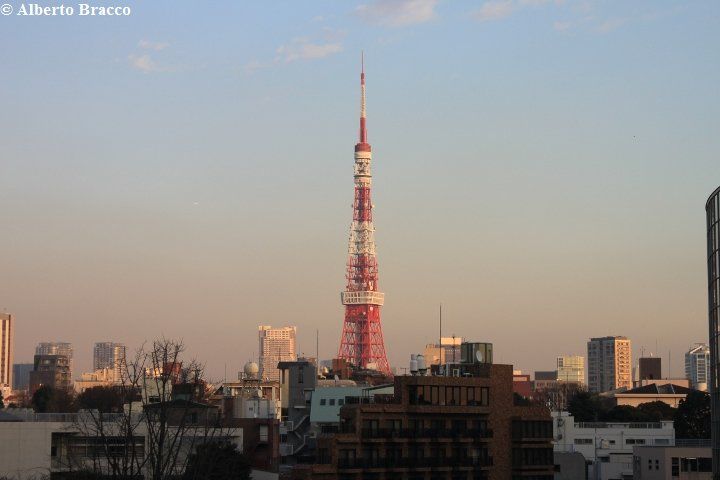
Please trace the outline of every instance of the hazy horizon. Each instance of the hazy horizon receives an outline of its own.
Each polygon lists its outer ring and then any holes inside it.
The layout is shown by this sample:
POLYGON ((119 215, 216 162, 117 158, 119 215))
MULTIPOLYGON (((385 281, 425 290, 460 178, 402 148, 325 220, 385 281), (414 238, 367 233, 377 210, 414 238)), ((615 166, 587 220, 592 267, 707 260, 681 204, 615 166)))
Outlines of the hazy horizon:
POLYGON ((373 147, 373 196, 381 290, 387 295, 381 319, 390 365, 401 368, 438 337, 438 305, 443 303, 443 333, 494 343, 495 360, 529 372, 553 369, 556 355, 585 354, 589 337, 623 334, 632 340, 634 359, 644 350, 662 357, 665 376, 671 351, 673 377, 683 377, 683 356, 692 344, 708 340, 708 319, 705 200, 720 184, 718 21, 720 4, 710 1, 623 2, 519 0, 495 0, 482 3, 423 0, 190 4, 164 1, 122 3, 133 7, 131 17, 0 17, 2 75, 0 129, 0 266, 0 308, 16 316, 15 362, 31 361, 38 341, 70 341, 75 349, 75 377, 91 368, 93 342, 118 341, 132 349, 162 335, 186 340, 189 356, 205 361, 212 378, 233 377, 258 351, 257 325, 298 325, 298 351, 314 357, 316 329, 320 331, 320 358, 336 355, 344 313, 338 293, 343 289, 353 189, 353 146, 358 136, 360 50, 365 52, 369 141, 373 147))

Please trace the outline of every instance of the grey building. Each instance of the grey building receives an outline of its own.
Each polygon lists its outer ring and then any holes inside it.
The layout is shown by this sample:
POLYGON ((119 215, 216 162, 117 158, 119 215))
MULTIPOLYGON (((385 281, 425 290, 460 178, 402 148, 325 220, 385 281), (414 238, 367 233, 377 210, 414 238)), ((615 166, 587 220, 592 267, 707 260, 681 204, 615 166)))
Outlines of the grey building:
POLYGON ((713 479, 710 442, 700 439, 695 441, 693 446, 678 445, 672 446, 637 446, 633 448, 633 480, 709 480, 713 479))
POLYGON ((13 387, 12 385, 13 390, 27 390, 29 386, 29 376, 34 367, 34 363, 17 363, 13 365, 13 387))
POLYGON ((554 480, 587 480, 588 476, 588 470, 585 457, 580 452, 561 452, 555 451, 553 455, 555 468, 554 480))
POLYGON ((720 186, 710 196, 706 204, 707 225, 708 288, 710 360, 710 387, 712 410, 712 448, 714 479, 720 480, 720 386, 718 382, 718 376, 720 368, 720 357, 718 356, 720 347, 720 224, 720 186))
POLYGON ((41 342, 36 347, 35 355, 59 355, 67 357, 68 361, 68 367, 70 371, 70 375, 72 376, 73 364, 73 348, 71 343, 65 342, 41 342))
POLYGON ((109 342, 99 342, 94 344, 93 353, 93 370, 101 370, 106 368, 113 372, 115 382, 121 379, 121 369, 125 362, 126 358, 126 348, 124 344, 109 342))
POLYGON ((39 388, 43 386, 48 386, 55 389, 69 390, 72 386, 71 372, 70 367, 70 359, 65 355, 49 355, 42 354, 34 356, 34 368, 29 375, 29 390, 31 395, 39 388))
POLYGON ((280 452, 282 464, 291 464, 302 462, 304 457, 310 456, 310 452, 315 448, 315 439, 311 432, 310 412, 312 400, 312 396, 317 384, 316 363, 301 358, 296 361, 281 361, 277 366, 280 373, 280 389, 282 420, 280 427, 280 452))

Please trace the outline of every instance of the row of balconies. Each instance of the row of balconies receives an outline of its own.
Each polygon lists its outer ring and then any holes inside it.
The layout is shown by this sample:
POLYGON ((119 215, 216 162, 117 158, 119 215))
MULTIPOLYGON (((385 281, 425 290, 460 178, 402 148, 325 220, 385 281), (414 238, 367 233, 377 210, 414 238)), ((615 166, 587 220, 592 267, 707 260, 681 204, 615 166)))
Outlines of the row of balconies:
POLYGON ((491 467, 493 464, 492 457, 484 458, 458 458, 450 457, 448 458, 404 458, 342 459, 338 459, 338 469, 369 469, 373 468, 394 469, 414 469, 443 467, 447 468, 468 467, 491 467))
POLYGON ((362 439, 412 439, 435 438, 459 438, 488 439, 493 437, 493 431, 489 429, 402 429, 362 428, 361 433, 362 439))

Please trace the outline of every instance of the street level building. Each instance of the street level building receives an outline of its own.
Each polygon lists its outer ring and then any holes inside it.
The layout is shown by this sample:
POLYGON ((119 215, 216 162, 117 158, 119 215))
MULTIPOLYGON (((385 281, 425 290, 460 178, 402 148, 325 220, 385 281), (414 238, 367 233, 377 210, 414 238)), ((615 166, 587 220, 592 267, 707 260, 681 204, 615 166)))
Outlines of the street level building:
POLYGON ((579 452, 584 456, 588 465, 587 478, 598 480, 611 480, 633 478, 633 447, 638 446, 671 446, 675 444, 675 433, 672 421, 652 422, 576 422, 568 412, 553 412, 554 452, 579 452))
POLYGON ((588 387, 591 392, 599 393, 622 388, 632 388, 632 366, 631 341, 625 336, 608 336, 606 337, 593 338, 587 343, 588 357, 588 387))
POLYGON ((710 440, 697 439, 699 440, 677 440, 677 446, 636 446, 633 450, 633 480, 712 480, 712 462, 710 440))
POLYGON ((260 370, 259 374, 261 379, 271 381, 279 381, 280 377, 280 372, 277 365, 281 362, 291 362, 297 360, 296 349, 296 342, 297 326, 288 326, 277 328, 266 325, 262 325, 258 327, 259 345, 259 366, 260 370))
POLYGON ((720 480, 720 351, 720 186, 710 196, 706 204, 707 224, 708 289, 709 311, 709 333, 711 365, 710 386, 712 409, 713 471, 715 480, 720 480))

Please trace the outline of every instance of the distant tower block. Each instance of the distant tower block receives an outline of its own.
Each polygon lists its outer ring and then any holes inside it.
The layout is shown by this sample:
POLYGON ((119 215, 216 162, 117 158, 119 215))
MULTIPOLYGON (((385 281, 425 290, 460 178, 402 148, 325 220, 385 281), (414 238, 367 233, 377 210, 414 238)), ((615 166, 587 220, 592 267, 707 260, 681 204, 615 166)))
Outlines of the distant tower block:
POLYGON ((361 71, 361 107, 359 141, 355 146, 353 222, 350 229, 348 258, 346 278, 347 282, 346 290, 341 293, 341 300, 345 308, 345 317, 338 357, 344 359, 360 368, 377 370, 387 375, 391 374, 385 351, 381 323, 380 311, 384 301, 384 294, 378 291, 378 266, 376 256, 372 215, 371 188, 371 147, 367 140, 365 97, 365 78, 364 65, 361 71))

